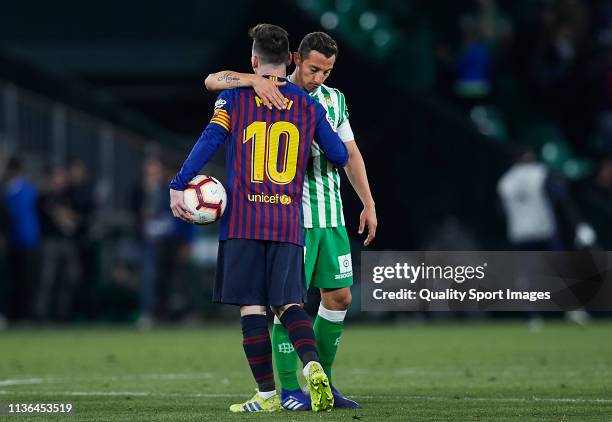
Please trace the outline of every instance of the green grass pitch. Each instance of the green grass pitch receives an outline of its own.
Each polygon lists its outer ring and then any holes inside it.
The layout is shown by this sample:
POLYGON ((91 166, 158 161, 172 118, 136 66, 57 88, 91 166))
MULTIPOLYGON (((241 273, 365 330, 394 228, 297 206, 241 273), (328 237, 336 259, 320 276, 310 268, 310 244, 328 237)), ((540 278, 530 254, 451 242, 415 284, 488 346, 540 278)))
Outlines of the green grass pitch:
POLYGON ((322 414, 307 412, 286 412, 271 414, 232 415, 227 409, 230 404, 251 397, 254 387, 242 350, 240 328, 236 325, 206 327, 197 329, 159 329, 148 332, 140 332, 125 328, 17 329, 0 332, 0 400, 6 420, 24 420, 28 418, 6 415, 7 403, 73 403, 76 413, 66 418, 51 416, 32 416, 28 420, 173 421, 191 420, 196 421, 254 420, 279 421, 321 420, 328 421, 489 421, 536 421, 612 420, 612 322, 599 322, 584 328, 558 322, 546 324, 541 332, 530 332, 524 323, 497 323, 357 326, 349 324, 342 341, 335 369, 335 384, 347 394, 358 400, 363 407, 357 410, 337 410, 322 414))

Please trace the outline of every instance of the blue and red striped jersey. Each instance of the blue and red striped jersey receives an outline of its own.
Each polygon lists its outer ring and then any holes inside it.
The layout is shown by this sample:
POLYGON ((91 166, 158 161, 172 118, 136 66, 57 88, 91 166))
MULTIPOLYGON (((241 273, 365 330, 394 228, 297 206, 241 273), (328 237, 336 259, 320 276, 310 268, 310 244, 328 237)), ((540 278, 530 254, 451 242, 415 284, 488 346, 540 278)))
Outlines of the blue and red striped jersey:
POLYGON ((221 92, 216 102, 213 117, 182 167, 169 186, 173 189, 184 190, 187 184, 211 158, 220 145, 226 144, 226 159, 228 204, 221 221, 220 240, 235 238, 267 240, 292 243, 303 245, 302 222, 302 189, 312 142, 315 138, 329 161, 336 166, 344 166, 349 159, 346 147, 329 124, 324 108, 296 85, 289 82, 280 88, 287 105, 287 110, 269 110, 251 89, 234 89, 221 92))

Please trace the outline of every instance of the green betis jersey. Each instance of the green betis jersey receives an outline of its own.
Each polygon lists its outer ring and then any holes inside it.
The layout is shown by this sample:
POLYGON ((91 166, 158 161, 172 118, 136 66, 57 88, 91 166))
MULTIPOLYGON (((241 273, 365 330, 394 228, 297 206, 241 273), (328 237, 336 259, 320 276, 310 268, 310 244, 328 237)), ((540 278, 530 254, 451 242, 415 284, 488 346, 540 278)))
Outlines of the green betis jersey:
MULTIPOLYGON (((318 228, 337 227, 345 225, 342 202, 340 194, 340 176, 337 169, 327 160, 315 140, 312 146, 311 155, 308 165, 303 192, 303 227, 308 228, 318 228)), ((353 141, 354 137, 348 120, 349 116, 344 96, 339 90, 323 85, 309 95, 314 98, 326 109, 328 120, 332 127, 344 142, 353 141)))

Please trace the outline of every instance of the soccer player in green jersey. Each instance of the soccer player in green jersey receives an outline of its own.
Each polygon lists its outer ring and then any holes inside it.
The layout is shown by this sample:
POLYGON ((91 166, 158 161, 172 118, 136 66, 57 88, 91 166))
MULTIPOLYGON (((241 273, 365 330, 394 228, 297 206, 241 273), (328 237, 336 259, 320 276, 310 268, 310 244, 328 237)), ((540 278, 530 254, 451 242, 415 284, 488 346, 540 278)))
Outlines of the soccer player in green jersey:
MULTIPOLYGON (((350 290, 353 280, 350 246, 344 219, 338 170, 329 163, 315 141, 313 145, 303 193, 303 222, 305 238, 305 267, 307 284, 317 287, 321 290, 321 301, 314 326, 321 363, 332 384, 332 367, 343 330, 343 323, 352 299, 350 290)), ((327 111, 329 122, 344 142, 349 152, 349 160, 345 170, 348 178, 364 207, 360 215, 359 234, 367 227, 368 233, 363 245, 368 246, 375 237, 377 222, 375 206, 370 190, 364 162, 351 129, 345 97, 339 90, 324 85, 332 70, 338 54, 337 43, 328 35, 321 32, 306 34, 294 56, 296 67, 288 79, 310 93, 327 111)), ((272 339, 275 362, 282 389, 281 404, 287 410, 310 410, 308 398, 302 393, 296 376, 297 356, 282 324, 275 318, 272 339)), ((285 104, 277 86, 282 84, 251 74, 224 71, 208 75, 206 79, 207 90, 217 91, 234 87, 253 87, 264 103, 270 107, 284 108, 285 104)), ((334 407, 357 408, 357 403, 345 397, 331 385, 334 396, 334 407)))

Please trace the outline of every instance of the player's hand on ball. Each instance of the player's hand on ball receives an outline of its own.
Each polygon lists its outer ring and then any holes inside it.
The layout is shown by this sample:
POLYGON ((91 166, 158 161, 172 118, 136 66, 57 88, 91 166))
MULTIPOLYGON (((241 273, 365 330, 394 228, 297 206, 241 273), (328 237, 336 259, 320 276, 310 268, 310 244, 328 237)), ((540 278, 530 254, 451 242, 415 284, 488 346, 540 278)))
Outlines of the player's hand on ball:
POLYGON ((366 226, 368 231, 367 236, 364 242, 364 246, 368 246, 374 239, 376 234, 377 224, 377 220, 375 206, 371 205, 372 206, 365 206, 363 210, 360 215, 359 234, 363 233, 366 226))
POLYGON ((172 211, 174 217, 179 218, 187 222, 192 222, 192 213, 185 204, 184 199, 184 192, 170 189, 170 207, 172 211))
POLYGON ((284 98, 278 87, 287 84, 283 81, 274 81, 257 75, 253 80, 252 85, 256 93, 262 100, 265 105, 271 109, 273 105, 279 110, 284 110, 286 107, 284 98))

